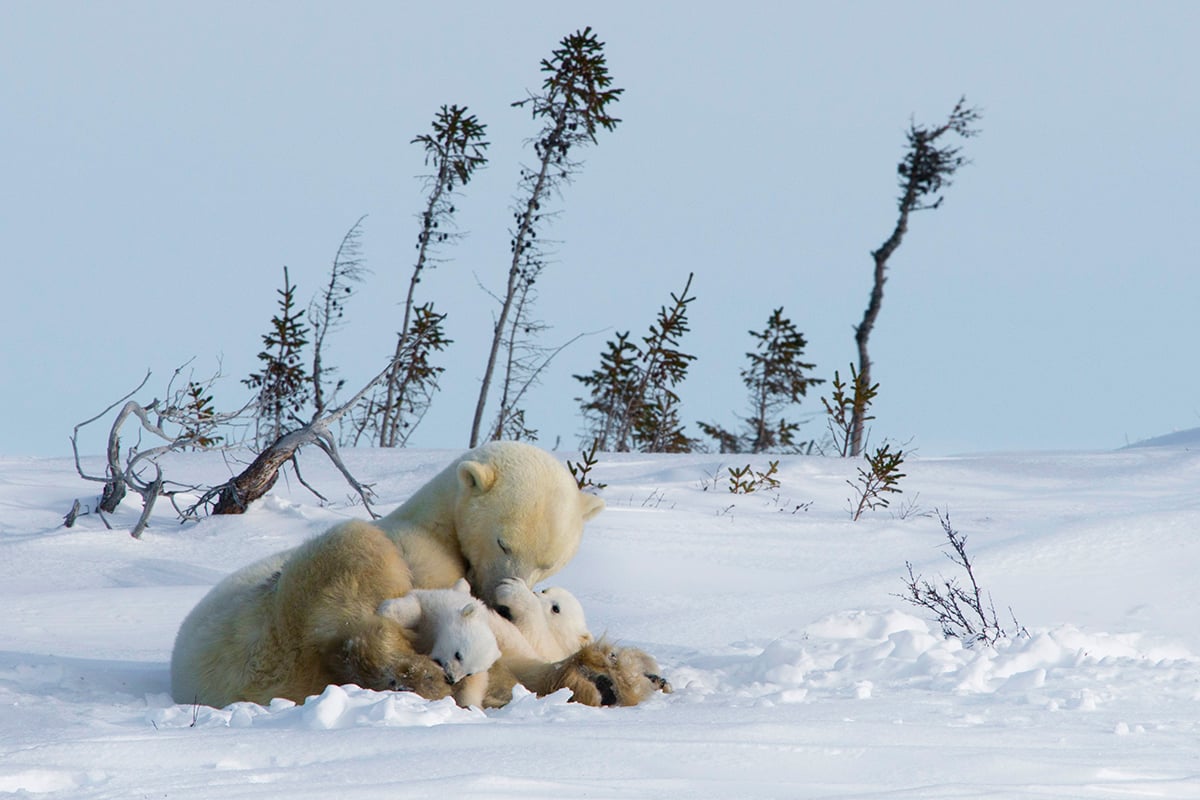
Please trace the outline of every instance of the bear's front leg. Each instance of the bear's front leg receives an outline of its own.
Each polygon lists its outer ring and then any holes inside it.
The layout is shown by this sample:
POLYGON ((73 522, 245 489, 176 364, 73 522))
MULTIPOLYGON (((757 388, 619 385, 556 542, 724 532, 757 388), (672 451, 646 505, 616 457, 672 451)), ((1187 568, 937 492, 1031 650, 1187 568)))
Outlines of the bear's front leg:
POLYGON ((428 656, 379 648, 379 639, 357 636, 345 640, 338 646, 329 649, 322 658, 332 684, 351 684, 377 691, 409 691, 429 700, 440 699, 451 695, 451 687, 446 680, 444 670, 428 656))
POLYGON ((451 693, 457 705, 463 708, 473 707, 480 708, 484 707, 489 684, 489 674, 486 670, 461 678, 451 689, 451 693))

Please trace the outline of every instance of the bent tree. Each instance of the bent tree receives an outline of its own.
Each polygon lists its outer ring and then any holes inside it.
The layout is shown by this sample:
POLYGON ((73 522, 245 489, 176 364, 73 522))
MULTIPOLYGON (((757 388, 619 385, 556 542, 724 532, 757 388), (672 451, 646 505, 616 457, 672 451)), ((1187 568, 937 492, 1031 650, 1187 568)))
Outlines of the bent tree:
POLYGON ((444 368, 432 362, 433 356, 451 344, 444 331, 445 314, 436 311, 432 302, 416 303, 417 287, 426 271, 441 262, 440 249, 457 241, 462 235, 455 226, 456 200, 476 171, 487 164, 486 128, 464 105, 443 105, 436 114, 429 133, 416 136, 410 143, 422 145, 426 163, 431 170, 424 178, 427 190, 425 206, 417 216, 419 227, 415 245, 416 256, 409 279, 400 328, 396 340, 390 367, 378 389, 365 399, 355 414, 353 443, 364 435, 380 447, 403 447, 430 406, 444 368))
MULTIPOLYGON (((479 445, 484 414, 500 354, 505 351, 511 361, 529 350, 520 340, 529 331, 539 330, 541 325, 528 319, 533 297, 532 290, 545 265, 547 254, 538 238, 544 217, 552 216, 542 208, 552 194, 558 193, 582 167, 573 154, 589 143, 595 144, 598 129, 613 130, 620 121, 610 113, 609 105, 618 101, 623 89, 613 88, 602 44, 589 27, 565 37, 549 59, 542 60, 541 71, 546 75, 540 92, 512 105, 530 108, 533 117, 544 125, 533 142, 537 161, 535 168, 521 167, 518 196, 510 244, 511 254, 505 290, 496 296, 500 306, 471 427, 469 446, 479 445)), ((506 369, 502 403, 492 435, 497 436, 508 427, 505 422, 524 417, 510 404, 521 392, 509 384, 536 376, 536 365, 531 369, 506 369)))
MULTIPOLYGON (((899 215, 893 231, 880 247, 871 253, 874 264, 874 279, 869 301, 861 323, 854 328, 859 361, 858 375, 867 387, 871 385, 871 362, 868 350, 869 338, 880 312, 888 260, 900 245, 908 227, 910 213, 939 207, 944 199, 938 193, 951 183, 951 178, 958 169, 969 162, 961 154, 961 148, 946 144, 943 138, 953 134, 965 139, 979 134, 973 126, 981 117, 980 110, 967 107, 965 96, 958 101, 945 123, 932 128, 911 123, 907 135, 907 150, 897 169, 901 191, 898 201, 899 215)), ((864 444, 864 413, 856 406, 851 423, 850 455, 856 457, 861 454, 864 444)))

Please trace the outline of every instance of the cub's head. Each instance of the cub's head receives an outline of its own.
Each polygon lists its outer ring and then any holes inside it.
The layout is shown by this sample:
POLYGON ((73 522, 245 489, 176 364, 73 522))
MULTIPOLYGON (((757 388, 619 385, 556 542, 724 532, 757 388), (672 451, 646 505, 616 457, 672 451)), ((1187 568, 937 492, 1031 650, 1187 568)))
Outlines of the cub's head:
POLYGON ((568 657, 593 640, 589 631, 582 606, 570 592, 560 587, 552 587, 534 592, 522 581, 512 578, 501 581, 496 592, 497 604, 495 608, 498 614, 513 623, 539 655, 548 660, 555 661, 568 657))
POLYGON ((501 655, 496 639, 488 622, 488 611, 482 603, 470 595, 470 588, 465 580, 460 580, 453 589, 415 590, 402 597, 384 601, 379 608, 379 613, 394 620, 412 632, 416 649, 439 665, 444 672, 447 683, 454 684, 466 677, 489 669, 501 655))
POLYGON ((582 605, 570 592, 561 587, 550 587, 534 593, 539 602, 551 633, 567 655, 574 653, 593 639, 588 629, 582 605))

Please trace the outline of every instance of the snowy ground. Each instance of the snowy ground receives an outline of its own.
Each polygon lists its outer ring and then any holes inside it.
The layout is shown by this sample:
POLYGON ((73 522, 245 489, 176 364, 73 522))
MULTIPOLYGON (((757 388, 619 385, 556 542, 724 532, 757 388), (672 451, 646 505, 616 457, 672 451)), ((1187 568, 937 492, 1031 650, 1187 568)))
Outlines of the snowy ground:
MULTIPOLYGON (((347 500, 340 477, 311 454, 304 477, 339 501, 325 507, 299 485, 281 485, 246 515, 179 527, 166 504, 140 542, 88 515, 68 530, 60 524, 72 501, 98 489, 78 479, 69 460, 0 458, 0 793, 81 798, 361 798, 398 797, 596 798, 935 797, 1200 798, 1200 446, 1187 441, 1110 453, 992 455, 912 460, 893 508, 851 523, 846 509, 855 463, 815 457, 784 457, 779 491, 733 496, 718 472, 762 457, 608 455, 597 469, 609 508, 590 524, 579 556, 554 581, 581 597, 593 629, 654 653, 677 690, 634 709, 594 709, 524 694, 504 709, 485 712, 338 686, 305 703, 213 709, 173 705, 168 696, 168 661, 175 631, 187 611, 225 573, 365 511, 347 500), (943 554, 944 536, 932 509, 948 510, 1005 622, 1009 605, 1031 636, 968 650, 901 599, 906 560, 927 577, 959 575, 943 554)), ((445 451, 356 451, 346 457, 358 478, 376 484, 380 512, 393 508, 454 455, 445 451)), ((204 453, 170 461, 168 479, 216 482, 228 474, 219 456, 204 453)), ((131 527, 140 508, 129 500, 115 522, 131 527)))

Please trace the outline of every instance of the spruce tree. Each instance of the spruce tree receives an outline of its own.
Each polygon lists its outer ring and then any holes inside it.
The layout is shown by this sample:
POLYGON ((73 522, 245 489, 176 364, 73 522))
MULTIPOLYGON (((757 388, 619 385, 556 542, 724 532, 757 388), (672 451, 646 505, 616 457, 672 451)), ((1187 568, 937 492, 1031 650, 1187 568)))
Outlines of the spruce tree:
POLYGON ((416 255, 408 283, 401 321, 388 371, 378 390, 365 398, 354 414, 354 444, 364 435, 380 447, 404 446, 427 411, 438 388, 437 378, 445 368, 433 366, 431 357, 452 343, 444 331, 445 314, 435 312, 432 303, 417 304, 417 288, 426 270, 434 268, 442 259, 439 254, 442 248, 463 236, 455 228, 456 200, 477 170, 487 165, 486 127, 464 106, 443 104, 433 119, 430 132, 414 137, 410 143, 422 145, 426 165, 432 171, 424 176, 427 192, 424 209, 417 215, 418 231, 414 247, 416 255))
POLYGON ((532 290, 545 265, 547 254, 538 239, 542 219, 553 215, 543 207, 582 167, 573 154, 588 144, 596 144, 598 129, 613 130, 620 121, 608 109, 624 91, 613 88, 602 44, 589 27, 561 39, 560 46, 540 65, 545 77, 541 91, 513 104, 517 107, 529 107, 533 118, 544 125, 533 141, 537 166, 520 170, 518 203, 514 210, 514 226, 510 231, 510 260, 505 290, 498 298, 500 304, 471 427, 469 446, 475 447, 483 434, 483 417, 501 353, 508 353, 497 423, 491 430, 494 437, 506 431, 519 410, 512 404, 538 372, 537 358, 529 359, 529 342, 515 343, 514 337, 528 338, 529 332, 542 329, 542 324, 530 319, 534 294, 532 290), (522 361, 514 361, 514 355, 520 353, 522 361))
POLYGON ((639 345, 629 341, 629 332, 620 333, 606 344, 600 367, 589 374, 572 376, 590 389, 590 399, 577 398, 590 427, 588 437, 600 451, 690 452, 696 443, 685 431, 679 415, 680 399, 675 389, 683 382, 694 356, 679 349, 680 340, 688 330, 687 307, 695 298, 687 294, 694 276, 690 274, 681 294, 671 294, 671 305, 660 307, 658 315, 639 345))
POLYGON ((290 283, 287 267, 284 267, 284 288, 279 291, 279 312, 271 319, 271 331, 261 337, 265 348, 257 355, 262 369, 241 382, 257 392, 257 411, 256 418, 257 434, 260 444, 268 444, 276 440, 287 430, 289 420, 295 419, 310 399, 310 383, 303 359, 303 349, 308 343, 308 329, 302 319, 304 311, 295 309, 295 285, 290 283))
POLYGON ((763 331, 749 331, 755 343, 755 350, 746 354, 750 365, 739 373, 749 392, 750 415, 743 420, 745 427, 742 433, 731 432, 714 423, 700 423, 701 430, 717 442, 721 452, 746 452, 793 451, 798 447, 797 436, 800 424, 780 416, 781 411, 800 402, 810 386, 820 384, 823 380, 810 377, 808 373, 816 365, 802 361, 807 342, 791 320, 784 316, 782 306, 772 312, 763 331))
POLYGON ((216 446, 222 442, 224 437, 215 433, 215 426, 217 416, 213 403, 213 397, 209 390, 211 386, 190 381, 185 391, 182 411, 184 420, 182 438, 190 442, 193 450, 203 449, 216 446))

